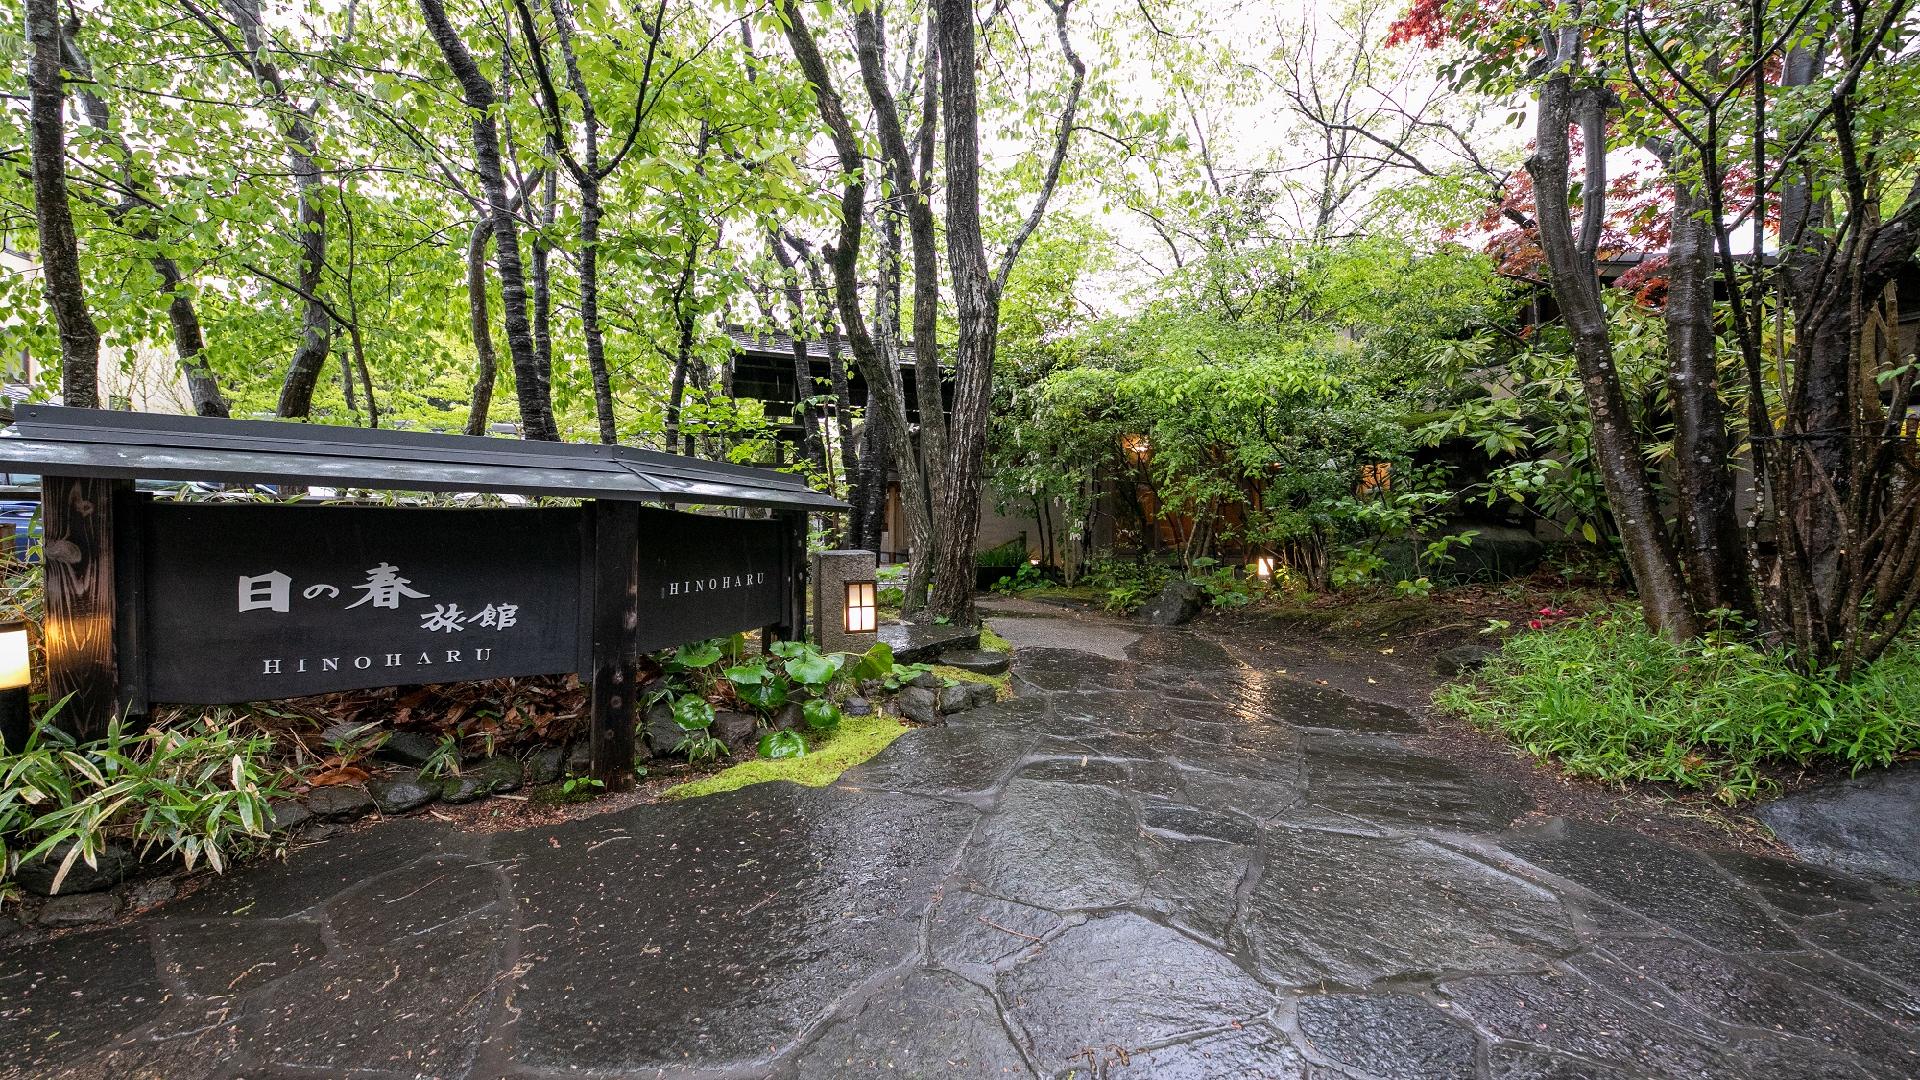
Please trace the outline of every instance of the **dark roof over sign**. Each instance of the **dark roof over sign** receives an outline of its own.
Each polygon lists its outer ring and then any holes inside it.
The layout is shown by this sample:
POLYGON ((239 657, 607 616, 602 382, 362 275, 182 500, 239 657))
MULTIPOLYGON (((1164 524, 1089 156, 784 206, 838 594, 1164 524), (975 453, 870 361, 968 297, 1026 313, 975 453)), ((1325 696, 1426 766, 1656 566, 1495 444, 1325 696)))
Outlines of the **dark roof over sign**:
POLYGON ((25 404, 14 411, 19 438, 0 440, 0 465, 9 470, 44 474, 415 491, 485 492, 611 500, 727 505, 822 511, 846 509, 844 503, 810 489, 794 475, 618 446, 555 443, 266 421, 241 421, 25 404))

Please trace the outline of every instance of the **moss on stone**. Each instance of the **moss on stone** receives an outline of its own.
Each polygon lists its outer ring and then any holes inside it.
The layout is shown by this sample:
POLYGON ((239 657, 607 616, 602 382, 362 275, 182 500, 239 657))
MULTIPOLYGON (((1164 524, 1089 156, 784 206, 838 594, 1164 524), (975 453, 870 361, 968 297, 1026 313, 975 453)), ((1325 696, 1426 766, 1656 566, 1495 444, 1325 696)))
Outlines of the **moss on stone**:
POLYGON ((948 665, 935 664, 930 666, 932 672, 953 682, 974 683, 993 685, 996 689, 996 700, 1005 701, 1013 696, 1010 673, 994 676, 969 671, 948 665))
POLYGON ((989 626, 983 625, 980 634, 979 646, 982 650, 1004 653, 1012 653, 1012 646, 1007 640, 992 630, 989 626))
POLYGON ((908 729, 897 717, 875 713, 867 716, 846 716, 835 730, 824 735, 808 736, 809 750, 806 756, 774 760, 755 757, 703 778, 666 789, 660 796, 675 799, 710 795, 760 783, 782 780, 821 788, 838 778, 842 772, 873 757, 908 729))

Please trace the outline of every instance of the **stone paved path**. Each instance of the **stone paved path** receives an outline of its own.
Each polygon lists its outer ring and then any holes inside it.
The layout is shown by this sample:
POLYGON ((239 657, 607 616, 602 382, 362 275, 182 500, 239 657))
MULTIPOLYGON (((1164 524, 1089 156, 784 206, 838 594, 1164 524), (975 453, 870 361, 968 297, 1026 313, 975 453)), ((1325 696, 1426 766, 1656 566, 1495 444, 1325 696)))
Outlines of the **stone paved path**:
POLYGON ((1920 902, 1910 893, 1788 863, 1669 847, 1631 832, 1532 816, 1525 794, 1409 749, 1398 737, 1419 726, 1408 714, 1246 670, 1194 633, 1069 624, 1027 611, 999 624, 1019 643, 1020 700, 910 734, 827 790, 767 785, 675 806, 644 806, 551 828, 480 837, 417 821, 388 822, 230 876, 133 924, 0 953, 0 1068, 15 1076, 204 1077, 912 1076, 1238 1078, 1912 1077, 1920 1074, 1920 902))

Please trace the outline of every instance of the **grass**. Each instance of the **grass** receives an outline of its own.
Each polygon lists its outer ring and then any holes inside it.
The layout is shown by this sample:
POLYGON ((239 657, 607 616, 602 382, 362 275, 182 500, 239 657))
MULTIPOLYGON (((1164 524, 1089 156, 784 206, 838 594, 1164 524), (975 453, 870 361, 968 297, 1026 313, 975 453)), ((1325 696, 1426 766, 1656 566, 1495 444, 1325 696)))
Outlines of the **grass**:
POLYGON ((788 781, 812 787, 829 785, 846 770, 875 756, 908 728, 896 717, 874 713, 864 716, 849 716, 825 736, 809 736, 809 751, 805 756, 775 760, 760 758, 747 760, 701 779, 671 787, 661 793, 663 798, 688 798, 710 795, 770 781, 788 781))
POLYGON ((1920 751, 1920 645, 1904 641, 1866 672, 1845 684, 1824 673, 1806 675, 1794 671, 1783 654, 1761 650, 1730 633, 1717 633, 1702 641, 1675 643, 1647 632, 1637 610, 1623 606, 1569 621, 1549 630, 1517 634, 1473 679, 1444 686, 1435 697, 1440 706, 1483 728, 1501 731, 1531 754, 1556 762, 1571 774, 1613 781, 1662 781, 1709 792, 1730 806, 1767 793, 1778 786, 1772 774, 1784 768, 1833 762, 1856 770, 1920 751))

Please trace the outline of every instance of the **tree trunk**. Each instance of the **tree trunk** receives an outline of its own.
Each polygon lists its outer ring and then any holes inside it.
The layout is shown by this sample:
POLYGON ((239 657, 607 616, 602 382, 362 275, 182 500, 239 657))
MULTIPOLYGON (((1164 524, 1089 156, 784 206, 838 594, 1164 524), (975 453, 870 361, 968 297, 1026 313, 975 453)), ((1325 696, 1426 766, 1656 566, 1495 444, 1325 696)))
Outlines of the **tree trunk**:
POLYGON ((580 182, 582 205, 580 231, 581 251, 578 262, 581 313, 588 365, 593 386, 599 439, 604 444, 611 445, 618 442, 611 382, 599 309, 598 248, 602 209, 598 179, 588 178, 580 182))
POLYGON ((488 205, 504 308, 503 320, 525 438, 557 442, 558 436, 547 382, 540 377, 528 317, 526 283, 520 254, 518 226, 508 201, 500 157, 499 136, 493 112, 495 94, 448 19, 442 0, 419 0, 428 28, 462 89, 465 103, 473 113, 472 130, 477 170, 488 205))
POLYGON ((972 2, 936 0, 934 16, 941 73, 941 118, 944 129, 947 207, 946 233, 958 328, 955 356, 955 398, 949 425, 950 445, 938 549, 934 562, 932 606, 936 615, 960 624, 974 624, 975 544, 978 530, 1000 299, 1023 247, 1042 222, 1070 146, 1087 71, 1069 39, 1068 18, 1072 0, 1047 0, 1060 50, 1072 79, 1057 123, 1051 155, 1032 208, 1002 254, 997 269, 988 264, 981 229, 977 75, 974 42, 975 22, 972 2))
MULTIPOLYGON (((584 152, 578 162, 567 159, 581 196, 579 273, 580 309, 589 371, 593 387, 599 440, 608 446, 618 442, 613 399, 599 309, 598 244, 603 211, 600 183, 621 158, 617 155, 612 166, 604 170, 600 163, 598 121, 594 102, 580 69, 574 46, 575 26, 566 0, 549 0, 549 9, 555 25, 569 85, 580 102, 584 152)), ((556 129, 560 124, 559 102, 545 79, 542 87, 550 92, 548 104, 556 129)), ((650 36, 648 76, 651 71, 651 51, 660 31, 657 22, 650 36)), ((531 13, 522 7, 523 15, 531 29, 531 13)), ((636 115, 633 121, 636 131, 643 117, 636 115)), ((642 92, 647 81, 643 74, 642 92)))
POLYGON ((667 452, 693 454, 692 438, 685 435, 682 415, 687 383, 692 363, 692 351, 695 321, 686 311, 686 294, 690 291, 697 264, 700 247, 698 243, 691 243, 673 294, 676 329, 676 344, 670 381, 669 398, 664 420, 664 441, 667 452), (684 442, 684 447, 675 444, 684 442))
POLYGON ((1705 198, 1676 170, 1665 313, 1668 340, 1667 379, 1674 423, 1673 454, 1677 479, 1676 500, 1687 583, 1696 613, 1726 610, 1748 615, 1752 608, 1742 536, 1736 516, 1730 442, 1718 382, 1718 341, 1713 321, 1713 237, 1705 198))
POLYGON ((319 199, 324 178, 318 160, 317 138, 310 124, 311 115, 294 103, 279 69, 265 55, 265 37, 258 0, 223 0, 223 5, 241 31, 244 53, 238 57, 275 104, 296 190, 296 244, 301 256, 296 280, 302 295, 301 339, 292 356, 276 408, 279 417, 304 418, 311 414, 312 398, 330 352, 333 321, 320 298, 322 279, 327 257, 325 210, 319 199))
POLYGON ((552 367, 551 290, 549 271, 550 245, 546 235, 555 220, 557 205, 557 173, 552 167, 546 167, 540 185, 540 202, 534 216, 537 227, 531 246, 531 256, 528 272, 533 343, 536 372, 547 392, 541 395, 549 400, 552 367))
POLYGON ((54 0, 27 0, 25 11, 30 48, 29 85, 31 168, 44 291, 55 320, 61 348, 61 402, 72 407, 97 408, 100 334, 87 306, 66 182, 64 116, 65 83, 62 73, 62 30, 54 0))
MULTIPOLYGON (((877 346, 865 322, 860 301, 859 254, 865 212, 866 190, 861 149, 829 71, 796 0, 781 0, 786 37, 814 94, 819 112, 831 135, 842 176, 839 235, 829 257, 842 324, 858 370, 868 385, 868 410, 870 422, 876 408, 886 411, 884 432, 905 493, 921 488, 921 472, 915 459, 897 364, 877 346)), ((925 499, 904 498, 908 518, 910 567, 905 610, 917 610, 933 525, 925 499)))
POLYGON ((951 450, 942 505, 941 542, 935 556, 931 605, 934 612, 964 626, 974 623, 973 595, 976 587, 973 545, 977 532, 1000 291, 986 256, 980 221, 978 118, 973 5, 955 0, 940 0, 936 7, 937 43, 941 59, 947 207, 946 234, 958 329, 955 357, 955 396, 951 419, 951 450))
POLYGON ((491 219, 480 217, 472 229, 467 249, 467 289, 470 325, 476 357, 476 370, 465 433, 474 436, 487 435, 488 418, 497 375, 497 361, 491 333, 486 267, 486 250, 492 231, 491 219))
MULTIPOLYGON (((1573 233, 1569 193, 1569 136, 1574 94, 1571 75, 1563 68, 1550 75, 1540 94, 1536 146, 1527 166, 1533 177, 1538 205, 1538 235, 1549 264, 1552 290, 1567 326, 1593 429, 1594 454, 1649 627, 1676 639, 1695 637, 1698 629, 1676 557, 1665 531, 1613 359, 1609 326, 1591 253, 1581 251, 1573 233)), ((1576 54, 1575 31, 1561 31, 1561 63, 1570 62, 1576 54)))
MULTIPOLYGON (((936 226, 931 202, 930 175, 937 116, 938 67, 930 40, 924 68, 920 160, 918 164, 906 141, 897 100, 887 79, 884 21, 879 5, 874 3, 856 11, 852 17, 862 81, 874 115, 889 178, 897 202, 904 204, 912 253, 914 309, 913 313, 914 393, 919 415, 919 452, 937 547, 948 486, 946 480, 948 434, 938 353, 939 275, 936 226)), ((898 237, 895 232, 889 236, 897 270, 898 237)))
MULTIPOLYGON (((782 290, 788 305, 791 353, 796 390, 795 411, 801 422, 804 453, 825 476, 831 477, 832 467, 818 411, 808 404, 813 388, 808 341, 813 335, 809 328, 804 295, 793 256, 788 252, 785 241, 777 231, 768 230, 767 241, 781 270, 782 290)), ((804 258, 808 253, 803 246, 800 252, 804 258)))
POLYGON ((861 446, 858 458, 861 479, 852 499, 856 524, 854 546, 880 553, 882 549, 890 459, 890 440, 885 428, 888 411, 869 408, 866 413, 860 438, 861 446))

